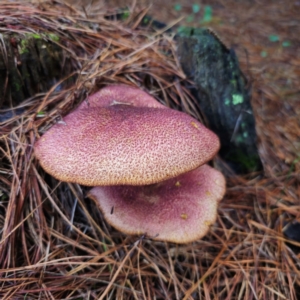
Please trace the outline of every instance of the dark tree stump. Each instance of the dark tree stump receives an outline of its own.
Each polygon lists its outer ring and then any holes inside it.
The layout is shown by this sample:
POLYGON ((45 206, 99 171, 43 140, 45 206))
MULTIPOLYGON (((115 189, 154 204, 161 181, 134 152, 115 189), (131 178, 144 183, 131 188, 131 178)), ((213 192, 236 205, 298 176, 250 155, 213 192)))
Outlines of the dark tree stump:
POLYGON ((58 39, 55 35, 21 34, 17 34, 5 33, 3 37, 2 51, 0 51, 0 107, 3 108, 13 107, 19 104, 24 100, 37 94, 43 92, 47 92, 57 82, 71 72, 67 55, 57 43, 58 39))
POLYGON ((208 123, 207 125, 220 137, 221 145, 220 156, 228 162, 236 172, 243 173, 262 169, 262 165, 258 153, 256 142, 256 137, 255 122, 250 101, 250 90, 247 86, 247 81, 240 69, 237 58, 233 49, 227 49, 219 39, 209 29, 199 29, 185 28, 177 37, 179 59, 185 74, 195 82, 195 88, 193 88, 193 92, 208 123))

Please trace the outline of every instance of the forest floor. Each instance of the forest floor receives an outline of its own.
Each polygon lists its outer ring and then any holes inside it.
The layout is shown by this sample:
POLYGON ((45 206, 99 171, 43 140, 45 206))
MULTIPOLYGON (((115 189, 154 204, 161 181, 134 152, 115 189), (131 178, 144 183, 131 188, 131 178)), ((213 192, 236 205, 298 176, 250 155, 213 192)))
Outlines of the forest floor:
MULTIPOLYGON (((108 37, 87 27, 85 32, 73 25, 85 19, 96 23, 96 14, 105 11, 113 12, 117 9, 127 7, 132 14, 141 11, 172 27, 175 33, 179 26, 210 27, 226 46, 235 50, 244 73, 251 82, 252 92, 251 100, 256 122, 259 153, 264 169, 262 173, 228 177, 226 194, 219 207, 217 221, 203 239, 189 244, 176 244, 128 236, 120 233, 107 224, 94 204, 84 198, 85 189, 75 184, 59 183, 45 174, 34 159, 30 146, 45 124, 50 124, 47 118, 33 118, 33 111, 48 111, 52 113, 68 112, 70 108, 64 98, 68 93, 44 98, 42 103, 32 99, 26 104, 28 115, 2 124, 1 149, 2 157, 0 179, 1 184, 0 205, 0 299, 236 299, 300 299, 300 86, 300 36, 299 1, 241 1, 235 0, 193 1, 116 1, 67 1, 69 6, 62 9, 57 0, 41 6, 42 1, 32 0, 35 6, 27 21, 15 11, 15 7, 8 10, 12 18, 20 18, 20 24, 32 24, 30 18, 44 22, 45 28, 67 18, 73 39, 69 39, 68 47, 87 49, 86 57, 80 57, 86 64, 84 71, 99 75, 104 82, 134 82, 136 70, 147 62, 147 53, 152 53, 139 38, 134 42, 136 24, 126 22, 110 25, 105 20, 101 23, 108 37), (103 66, 112 65, 109 74, 88 63, 96 51, 96 38, 104 41, 108 47, 119 47, 111 38, 113 34, 128 46, 145 47, 145 55, 120 47, 119 52, 136 53, 136 67, 123 68, 124 74, 120 75, 114 63, 122 63, 111 53, 103 58, 103 66), (127 44, 122 39, 128 35, 131 40, 127 44), (119 35, 112 30, 124 30, 119 35), (26 167, 25 173, 20 166, 26 167)), ((7 11, 5 5, 12 5, 10 1, 0 7, 0 14, 7 11)), ((179 71, 172 69, 172 76, 181 76, 179 71)), ((84 79, 93 83, 94 77, 87 75, 84 79)), ((159 71, 162 79, 166 71, 162 67, 159 71)), ((88 86, 83 81, 77 82, 78 86, 88 86)), ((167 35, 164 41, 173 45, 167 35)), ((163 64, 155 55, 153 61, 163 64)), ((169 93, 174 95, 175 87, 171 87, 169 93)), ((64 32, 61 26, 56 34, 64 32)))

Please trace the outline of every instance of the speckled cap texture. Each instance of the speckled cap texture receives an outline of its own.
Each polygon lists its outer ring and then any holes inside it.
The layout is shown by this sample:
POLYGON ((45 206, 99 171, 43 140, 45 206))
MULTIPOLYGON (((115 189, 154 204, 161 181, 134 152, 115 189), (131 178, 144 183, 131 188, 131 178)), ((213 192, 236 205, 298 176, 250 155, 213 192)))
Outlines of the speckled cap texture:
POLYGON ((151 184, 165 180, 194 169, 211 159, 217 152, 219 148, 219 140, 217 136, 192 117, 184 113, 169 109, 137 107, 126 105, 113 105, 108 107, 98 107, 78 109, 66 116, 61 123, 57 123, 38 140, 34 147, 34 151, 42 167, 50 174, 61 181, 73 182, 89 186, 104 185, 118 185, 122 184, 135 185, 151 184))
POLYGON ((86 102, 84 100, 78 108, 80 109, 83 108, 105 107, 117 104, 123 104, 140 107, 163 108, 167 108, 150 95, 144 91, 138 88, 125 85, 110 85, 103 88, 94 94, 88 97, 86 102))

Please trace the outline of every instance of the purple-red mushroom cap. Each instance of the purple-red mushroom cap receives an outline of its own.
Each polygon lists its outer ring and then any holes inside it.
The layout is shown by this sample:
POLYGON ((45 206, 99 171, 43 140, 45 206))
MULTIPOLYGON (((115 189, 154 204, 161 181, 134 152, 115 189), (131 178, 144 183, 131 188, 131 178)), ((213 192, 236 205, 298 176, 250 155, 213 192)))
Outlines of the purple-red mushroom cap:
POLYGON ((204 165, 192 171, 160 183, 154 185, 140 186, 115 186, 95 187, 90 191, 88 196, 97 202, 104 215, 108 223, 122 232, 128 234, 146 235, 154 239, 179 243, 186 243, 194 241, 204 236, 215 221, 217 216, 217 207, 225 192, 225 179, 221 173, 207 165, 204 165))
POLYGON ((143 185, 155 183, 174 177, 194 169, 207 162, 215 155, 219 148, 219 140, 217 136, 196 120, 184 113, 169 109, 137 107, 126 105, 114 105, 107 107, 98 107, 76 110, 65 117, 63 123, 57 123, 38 140, 34 147, 35 154, 41 165, 49 174, 62 181, 73 182, 89 186, 106 185, 143 185))
POLYGON ((144 91, 138 88, 120 84, 118 85, 110 85, 103 88, 94 94, 88 97, 87 101, 83 101, 79 107, 79 109, 99 107, 106 107, 119 104, 129 105, 139 107, 162 108, 167 108, 150 95, 144 91))
POLYGON ((221 173, 204 164, 216 154, 220 146, 218 137, 193 118, 183 113, 166 108, 149 95, 139 89, 122 85, 112 85, 91 96, 74 111, 65 117, 62 123, 56 124, 38 140, 34 147, 35 154, 46 171, 59 180, 92 186, 96 186, 89 192, 89 197, 97 201, 107 221, 121 231, 130 234, 146 234, 156 239, 180 243, 193 241, 205 235, 210 225, 216 220, 217 205, 225 193, 225 179, 221 173))

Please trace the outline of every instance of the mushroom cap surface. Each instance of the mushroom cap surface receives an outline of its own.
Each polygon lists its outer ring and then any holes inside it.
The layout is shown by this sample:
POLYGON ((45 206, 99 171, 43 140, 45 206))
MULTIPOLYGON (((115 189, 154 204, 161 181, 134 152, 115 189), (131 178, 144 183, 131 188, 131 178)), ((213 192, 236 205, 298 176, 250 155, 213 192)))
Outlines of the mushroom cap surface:
POLYGON ((225 179, 221 173, 207 165, 204 165, 194 170, 163 182, 158 183, 154 185, 134 187, 135 186, 117 186, 95 187, 89 192, 88 196, 97 202, 101 209, 107 222, 120 231, 127 234, 135 234, 140 235, 144 234, 157 240, 161 240, 179 243, 187 243, 199 239, 205 235, 211 226, 216 221, 218 203, 222 198, 225 192, 225 179))
POLYGON ((80 109, 85 108, 101 107, 105 107, 118 104, 123 104, 140 107, 164 108, 168 108, 167 107, 158 102, 156 99, 144 91, 138 88, 120 84, 118 85, 109 85, 103 88, 94 94, 88 97, 87 101, 83 101, 78 108, 80 109))
POLYGON ((98 107, 76 110, 65 117, 61 123, 57 123, 38 140, 34 147, 34 151, 42 167, 50 174, 61 181, 73 182, 89 186, 104 185, 118 185, 122 184, 135 185, 150 184, 165 180, 194 169, 211 159, 219 149, 219 141, 218 137, 195 119, 184 113, 169 109, 137 107, 126 105, 115 105, 107 107, 98 107))

